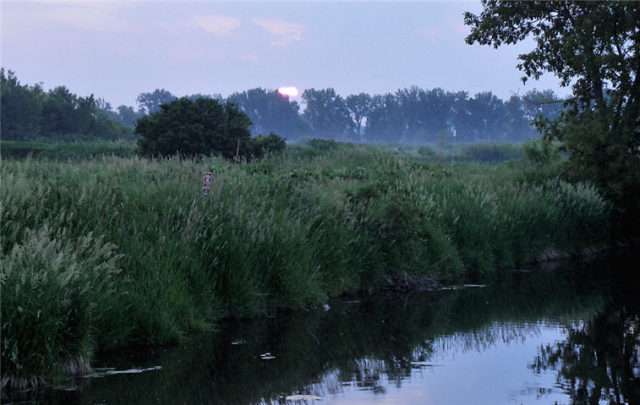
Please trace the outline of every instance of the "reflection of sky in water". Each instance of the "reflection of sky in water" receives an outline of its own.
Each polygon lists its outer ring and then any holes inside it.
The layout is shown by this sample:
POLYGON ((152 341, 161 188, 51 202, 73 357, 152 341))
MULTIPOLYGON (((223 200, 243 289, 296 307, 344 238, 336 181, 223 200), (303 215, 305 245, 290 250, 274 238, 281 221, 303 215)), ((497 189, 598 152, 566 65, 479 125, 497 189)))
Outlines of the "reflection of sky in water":
MULTIPOLYGON (((289 401, 285 399, 323 398, 306 404, 547 404, 576 402, 606 403, 607 399, 615 399, 616 388, 626 398, 636 399, 625 383, 637 378, 616 365, 636 367, 637 361, 623 355, 636 347, 637 312, 623 311, 615 301, 606 305, 597 290, 574 288, 556 273, 528 273, 526 279, 514 278, 495 288, 458 290, 428 294, 403 295, 389 294, 357 302, 334 301, 330 311, 317 311, 224 324, 217 333, 205 333, 182 345, 148 351, 136 349, 118 356, 105 356, 95 363, 97 367, 142 368, 160 365, 162 370, 132 375, 120 375, 85 380, 75 392, 57 391, 41 403, 118 404, 146 404, 169 403, 192 404, 302 404, 306 401, 289 401), (608 361, 599 367, 593 354, 603 349, 598 342, 607 342, 608 361), (591 388, 595 382, 607 384, 584 400, 584 387, 591 388), (564 386, 557 386, 557 378, 564 386)), ((568 280, 581 280, 572 273, 568 280)))
POLYGON ((369 361, 360 365, 367 369, 367 377, 359 380, 342 381, 337 372, 330 372, 323 377, 322 382, 309 388, 311 392, 324 398, 316 403, 333 404, 527 404, 569 403, 570 399, 556 386, 556 372, 550 370, 537 374, 529 368, 541 345, 552 344, 566 338, 566 331, 560 325, 548 322, 531 324, 497 323, 477 331, 438 338, 431 344, 435 352, 421 365, 415 365, 410 376, 390 381, 385 372, 385 365, 378 361, 369 361))

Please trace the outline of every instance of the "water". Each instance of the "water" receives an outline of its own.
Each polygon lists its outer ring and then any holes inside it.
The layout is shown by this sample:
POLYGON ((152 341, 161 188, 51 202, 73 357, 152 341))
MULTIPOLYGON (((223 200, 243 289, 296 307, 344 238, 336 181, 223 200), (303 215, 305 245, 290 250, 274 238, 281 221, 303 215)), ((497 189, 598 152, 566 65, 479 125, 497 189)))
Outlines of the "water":
POLYGON ((230 322, 220 325, 218 331, 198 335, 182 346, 159 349, 136 349, 99 357, 94 364, 116 373, 69 382, 69 389, 46 390, 36 394, 35 399, 52 403, 108 404, 253 404, 257 403, 378 404, 499 404, 640 403, 640 319, 636 285, 591 277, 593 268, 570 268, 510 273, 490 286, 453 289, 429 293, 399 294, 382 294, 357 300, 334 300, 327 311, 320 310, 242 322, 230 322), (129 369, 137 369, 137 373, 119 373, 129 369))

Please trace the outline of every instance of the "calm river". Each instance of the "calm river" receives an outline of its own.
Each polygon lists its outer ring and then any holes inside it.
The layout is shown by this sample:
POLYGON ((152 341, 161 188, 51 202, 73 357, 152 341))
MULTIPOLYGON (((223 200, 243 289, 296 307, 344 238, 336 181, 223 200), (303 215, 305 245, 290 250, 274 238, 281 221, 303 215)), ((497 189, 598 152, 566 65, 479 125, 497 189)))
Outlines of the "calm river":
POLYGON ((637 284, 604 279, 597 274, 619 272, 626 264, 611 261, 586 265, 509 272, 488 286, 457 287, 428 293, 385 294, 351 300, 334 300, 328 309, 242 322, 220 324, 218 331, 200 335, 181 346, 162 349, 138 349, 116 355, 105 355, 94 362, 100 374, 91 378, 82 378, 69 387, 41 392, 33 399, 48 403, 115 404, 252 404, 262 403, 295 404, 579 404, 640 403, 640 325, 637 284))

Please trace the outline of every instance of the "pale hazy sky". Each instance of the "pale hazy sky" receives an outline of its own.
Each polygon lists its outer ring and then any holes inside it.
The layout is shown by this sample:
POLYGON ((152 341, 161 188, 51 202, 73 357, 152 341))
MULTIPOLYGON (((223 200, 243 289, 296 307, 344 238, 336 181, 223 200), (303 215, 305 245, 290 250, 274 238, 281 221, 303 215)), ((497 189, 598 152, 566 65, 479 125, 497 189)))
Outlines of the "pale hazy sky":
POLYGON ((183 1, 111 1, 77 0, 21 1, 2 0, 2 66, 15 72, 21 83, 43 82, 46 89, 62 84, 81 96, 92 94, 105 99, 113 105, 136 105, 135 98, 139 93, 164 88, 179 96, 197 93, 224 95, 256 87, 273 89, 282 86, 295 86, 300 89, 333 87, 344 96, 358 92, 383 93, 414 85, 425 88, 441 87, 452 91, 467 90, 470 94, 490 90, 504 99, 515 93, 521 95, 534 88, 551 89, 564 96, 569 91, 558 87, 558 80, 551 76, 522 85, 517 67, 517 55, 532 47, 532 43, 496 49, 464 43, 468 28, 463 25, 463 11, 480 12, 480 1, 349 2, 183 1))

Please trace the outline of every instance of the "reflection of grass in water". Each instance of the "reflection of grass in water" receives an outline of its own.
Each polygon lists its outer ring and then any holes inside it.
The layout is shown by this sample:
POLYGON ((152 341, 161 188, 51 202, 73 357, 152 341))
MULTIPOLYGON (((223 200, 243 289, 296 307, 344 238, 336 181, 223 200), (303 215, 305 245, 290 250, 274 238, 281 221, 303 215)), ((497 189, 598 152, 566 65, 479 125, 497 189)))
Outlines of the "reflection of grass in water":
POLYGON ((116 365, 120 368, 162 365, 163 371, 137 376, 136 383, 128 379, 91 381, 78 395, 83 403, 116 400, 134 402, 147 398, 164 402, 180 402, 245 403, 275 402, 285 394, 307 394, 323 396, 354 386, 381 387, 383 383, 400 384, 416 370, 413 361, 430 361, 436 348, 433 343, 450 338, 464 343, 464 337, 473 336, 473 341, 491 345, 496 337, 489 325, 505 323, 504 333, 515 327, 514 336, 523 331, 520 324, 537 324, 547 319, 570 319, 576 314, 591 313, 600 307, 602 300, 587 287, 583 295, 576 295, 575 280, 560 278, 558 273, 529 274, 523 279, 505 280, 501 287, 419 295, 389 295, 364 298, 360 304, 343 304, 338 301, 332 302, 330 311, 296 314, 275 318, 222 324, 219 333, 202 335, 188 343, 190 350, 169 349, 165 352, 161 350, 151 358, 133 363, 119 362, 109 359, 100 359, 100 365, 116 365), (261 361, 258 355, 269 351, 277 357, 270 361, 261 361), (241 338, 245 343, 233 345, 241 338), (519 299, 526 293, 528 299, 519 299), (489 301, 488 305, 477 305, 489 301))
MULTIPOLYGON (((28 326, 26 315, 11 314, 21 299, 37 298, 28 294, 12 296, 14 289, 3 288, 2 320, 16 315, 15 322, 3 324, 2 362, 4 375, 29 376, 54 367, 53 358, 93 353, 94 348, 108 349, 129 344, 161 344, 178 341, 189 331, 200 329, 222 316, 255 316, 284 308, 297 310, 322 304, 330 297, 346 293, 378 290, 389 280, 396 283, 424 278, 485 280, 498 276, 499 270, 552 247, 570 250, 600 240, 608 207, 590 187, 559 182, 522 183, 519 170, 502 166, 457 166, 449 172, 372 148, 351 146, 328 151, 293 148, 286 155, 235 166, 216 157, 202 160, 150 160, 112 157, 72 162, 57 162, 33 160, 3 161, 1 190, 2 271, 20 265, 11 250, 29 247, 30 235, 49 228, 53 256, 69 252, 70 264, 80 257, 73 252, 77 239, 90 235, 111 248, 121 272, 110 275, 118 299, 105 299, 92 308, 85 328, 64 338, 65 345, 76 348, 51 347, 49 365, 42 369, 30 354, 28 347, 47 347, 52 329, 28 326), (201 172, 209 168, 215 173, 210 197, 200 196, 201 172)), ((52 300, 35 300, 29 317, 39 323, 38 311, 43 309, 52 323, 63 325, 60 330, 72 330, 69 318, 56 310, 52 300)), ((86 291, 98 291, 96 280, 66 286, 64 293, 79 301, 86 291)), ((26 271, 37 275, 42 268, 27 264, 26 271)), ((25 280, 11 278, 10 282, 25 288, 25 280)))

